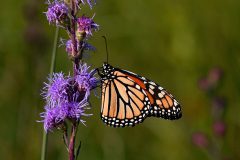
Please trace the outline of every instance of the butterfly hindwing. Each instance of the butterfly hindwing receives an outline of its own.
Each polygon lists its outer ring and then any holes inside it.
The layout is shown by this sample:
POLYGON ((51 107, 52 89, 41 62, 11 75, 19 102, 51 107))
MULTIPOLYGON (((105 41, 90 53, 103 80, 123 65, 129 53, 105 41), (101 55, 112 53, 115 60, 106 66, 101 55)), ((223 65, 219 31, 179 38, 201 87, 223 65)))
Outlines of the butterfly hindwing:
POLYGON ((151 106, 150 109, 150 114, 147 116, 161 117, 161 118, 173 120, 181 118, 182 114, 180 105, 174 97, 170 94, 163 88, 159 85, 152 81, 144 77, 137 75, 134 73, 124 70, 122 71, 126 72, 131 77, 133 77, 137 83, 141 83, 139 85, 144 89, 147 94, 150 101, 151 106))
POLYGON ((153 104, 152 102, 151 105, 150 110, 151 116, 159 117, 172 120, 181 118, 182 114, 181 113, 181 109, 180 105, 174 97, 163 88, 155 83, 151 81, 147 81, 146 86, 146 87, 148 91, 152 96, 154 100, 153 104))

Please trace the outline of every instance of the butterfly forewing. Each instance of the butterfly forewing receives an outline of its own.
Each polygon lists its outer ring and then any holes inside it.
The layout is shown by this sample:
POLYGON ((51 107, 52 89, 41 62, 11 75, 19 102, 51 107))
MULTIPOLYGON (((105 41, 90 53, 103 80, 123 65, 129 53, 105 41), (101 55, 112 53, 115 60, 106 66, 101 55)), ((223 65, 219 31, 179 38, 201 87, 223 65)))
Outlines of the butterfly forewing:
POLYGON ((150 107, 150 102, 147 95, 145 91, 140 88, 138 89, 134 86, 137 84, 122 73, 118 71, 113 71, 110 76, 115 78, 103 80, 102 89, 102 102, 101 115, 103 122, 108 125, 116 127, 133 126, 136 124, 141 123, 148 116, 150 107))

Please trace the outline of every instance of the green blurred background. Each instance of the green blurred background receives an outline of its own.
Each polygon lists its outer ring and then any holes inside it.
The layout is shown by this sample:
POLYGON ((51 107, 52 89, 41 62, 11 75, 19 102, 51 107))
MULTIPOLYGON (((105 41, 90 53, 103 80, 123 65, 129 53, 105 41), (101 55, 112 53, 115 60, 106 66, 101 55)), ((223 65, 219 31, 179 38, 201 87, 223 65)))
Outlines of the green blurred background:
MULTIPOLYGON (((102 27, 90 41, 98 50, 90 54, 86 61, 94 67, 99 67, 106 58, 105 45, 101 35, 107 35, 110 57, 110 64, 135 72, 155 81, 172 92, 182 105, 183 111, 183 117, 177 121, 167 121, 162 119, 148 118, 144 123, 133 128, 111 128, 106 126, 101 122, 99 114, 100 110, 100 98, 90 97, 93 107, 90 112, 94 114, 92 117, 86 118, 88 127, 80 126, 78 137, 82 142, 82 147, 79 159, 98 160, 140 160, 151 159, 156 160, 161 159, 166 160, 185 159, 240 159, 240 120, 239 116, 240 112, 239 104, 240 98, 240 76, 239 72, 240 62, 240 0, 184 0, 180 1, 172 0, 132 0, 110 1, 98 0, 97 6, 87 14, 91 16, 96 13, 94 20, 102 27), (208 74, 209 70, 214 67, 222 68, 224 75, 220 84, 214 94, 225 98, 227 103, 222 120, 226 123, 227 130, 223 136, 215 136, 212 128, 213 120, 211 98, 206 92, 199 89, 198 82, 200 78, 208 74), (200 147, 192 143, 192 137, 195 132, 204 132, 207 136, 207 145, 200 147)), ((50 68, 50 60, 55 28, 49 25, 43 13, 47 9, 44 0, 39 1, 35 0, 9 0, 1 2, 0 13, 0 96, 0 159, 9 160, 21 159, 26 160, 40 159, 42 136, 42 124, 36 121, 41 119, 39 115, 43 110, 44 103, 39 94, 50 68)), ((67 153, 62 141, 61 133, 57 132, 49 133, 47 159, 67 160, 67 153)), ((68 73, 71 68, 71 63, 67 58, 64 47, 58 48, 56 71, 61 71, 68 73)), ((61 37, 66 39, 66 33, 60 32, 61 37)))

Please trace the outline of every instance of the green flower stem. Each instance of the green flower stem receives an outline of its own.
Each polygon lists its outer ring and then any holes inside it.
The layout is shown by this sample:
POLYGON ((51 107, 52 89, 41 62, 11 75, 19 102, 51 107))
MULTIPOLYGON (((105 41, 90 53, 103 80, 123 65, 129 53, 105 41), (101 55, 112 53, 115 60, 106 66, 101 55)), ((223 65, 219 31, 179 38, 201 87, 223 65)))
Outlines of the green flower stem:
POLYGON ((46 134, 44 130, 43 129, 43 134, 42 147, 41 156, 41 160, 45 160, 46 158, 46 153, 47 145, 48 137, 47 132, 46 134))
MULTIPOLYGON (((51 77, 55 69, 56 58, 57 46, 59 34, 59 27, 56 27, 54 42, 53 47, 51 60, 50 73, 50 77, 51 77)), ((43 130, 43 134, 42 147, 41 156, 41 160, 46 160, 46 155, 47 145, 48 137, 47 133, 43 130)))
POLYGON ((51 63, 50 72, 50 76, 52 76, 52 72, 53 73, 55 69, 56 59, 57 46, 59 34, 59 27, 56 27, 55 35, 53 48, 52 53, 51 63))

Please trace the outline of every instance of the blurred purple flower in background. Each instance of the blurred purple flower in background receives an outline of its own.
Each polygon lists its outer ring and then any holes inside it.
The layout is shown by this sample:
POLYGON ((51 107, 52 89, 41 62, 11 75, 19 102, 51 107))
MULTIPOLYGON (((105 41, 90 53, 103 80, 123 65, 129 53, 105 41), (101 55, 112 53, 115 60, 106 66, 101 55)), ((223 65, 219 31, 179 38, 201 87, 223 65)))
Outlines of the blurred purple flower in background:
POLYGON ((211 85, 214 85, 218 83, 222 77, 223 76, 223 72, 222 69, 219 68, 219 67, 215 67, 213 68, 209 71, 208 80, 211 85))
POLYGON ((216 121, 215 123, 214 121, 213 127, 213 131, 215 135, 220 136, 220 137, 225 135, 226 127, 225 123, 222 121, 216 121))
POLYGON ((207 76, 206 77, 202 77, 198 82, 198 84, 199 88, 205 91, 209 91, 217 87, 217 86, 219 82, 222 78, 223 77, 223 73, 222 69, 218 68, 220 67, 215 67, 211 69, 210 69, 207 76))
POLYGON ((204 148, 208 146, 209 145, 209 141, 207 137, 204 133, 200 132, 197 132, 192 135, 192 140, 193 144, 197 146, 197 147, 204 148))
POLYGON ((192 140, 195 145, 202 148, 204 147, 211 146, 207 149, 206 153, 214 157, 222 157, 224 153, 221 153, 221 148, 217 147, 214 143, 213 144, 215 136, 221 137, 221 139, 217 139, 217 141, 222 141, 225 134, 227 130, 226 131, 227 126, 224 121, 224 113, 226 110, 226 100, 223 96, 219 96, 217 92, 220 88, 221 87, 219 82, 222 80, 223 76, 223 71, 222 69, 218 67, 213 67, 215 68, 210 69, 207 76, 200 79, 198 83, 199 88, 205 92, 209 99, 212 105, 212 110, 211 115, 209 115, 213 120, 212 126, 211 127, 214 135, 210 136, 213 139, 208 139, 205 133, 199 132, 194 133, 192 136, 192 140), (213 152, 212 150, 214 150, 214 154, 213 152))
POLYGON ((210 87, 210 85, 207 79, 204 77, 205 78, 201 78, 198 82, 198 84, 199 88, 205 91, 207 91, 210 87))
POLYGON ((224 113, 226 105, 226 101, 224 97, 222 97, 216 96, 218 97, 213 97, 212 100, 212 115, 216 118, 218 119, 222 117, 224 113))

